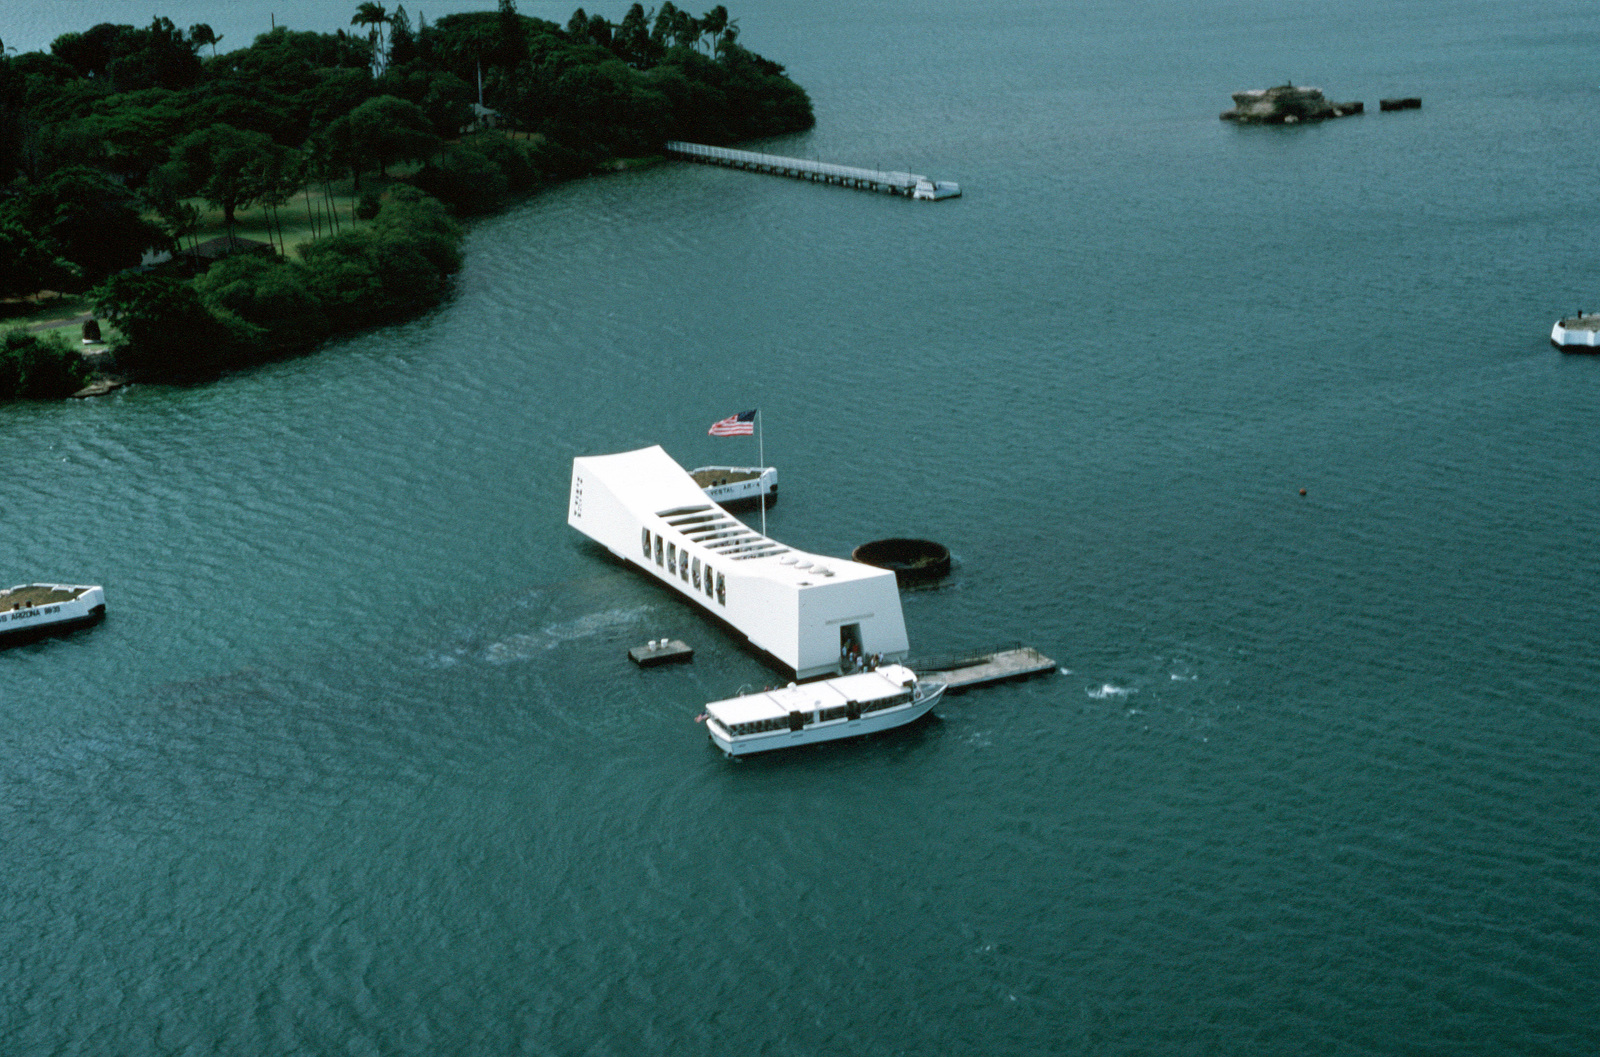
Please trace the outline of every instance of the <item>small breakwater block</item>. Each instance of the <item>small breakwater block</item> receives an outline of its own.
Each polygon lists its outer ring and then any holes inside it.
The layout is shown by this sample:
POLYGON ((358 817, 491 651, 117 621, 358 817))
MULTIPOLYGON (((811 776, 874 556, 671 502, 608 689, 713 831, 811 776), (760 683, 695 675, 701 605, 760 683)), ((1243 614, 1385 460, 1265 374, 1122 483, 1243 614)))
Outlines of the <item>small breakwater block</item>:
POLYGON ((1401 98, 1380 99, 1379 103, 1380 111, 1388 112, 1409 109, 1420 109, 1421 101, 1419 97, 1405 97, 1401 98))
POLYGON ((694 650, 680 640, 661 639, 652 641, 643 646, 635 647, 628 651, 629 659, 642 668, 652 667, 668 663, 692 661, 694 650))

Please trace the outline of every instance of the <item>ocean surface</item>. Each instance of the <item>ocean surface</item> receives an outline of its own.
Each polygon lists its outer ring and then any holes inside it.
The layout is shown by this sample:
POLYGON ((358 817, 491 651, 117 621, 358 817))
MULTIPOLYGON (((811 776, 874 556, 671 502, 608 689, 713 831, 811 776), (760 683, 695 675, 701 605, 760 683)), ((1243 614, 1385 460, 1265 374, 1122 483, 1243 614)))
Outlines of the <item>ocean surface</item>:
MULTIPOLYGON (((0 406, 0 580, 103 583, 111 613, 99 628, 0 653, 0 1051, 7 1055, 1000 1054, 1593 1054, 1600 1020, 1600 360, 1560 355, 1546 341, 1556 316, 1600 305, 1600 197, 1581 133, 1600 102, 1600 18, 1580 2, 907 4, 747 0, 733 7, 747 45, 785 64, 815 100, 817 128, 764 149, 959 180, 965 196, 938 205, 680 163, 564 185, 473 228, 454 298, 427 317, 204 386, 131 388, 101 400, 0 406), (692 720, 704 702, 780 678, 726 632, 581 539, 564 522, 571 458, 660 443, 684 465, 755 461, 754 443, 706 437, 710 422, 753 406, 764 412, 766 453, 784 479, 770 534, 825 555, 892 534, 942 540, 958 562, 944 586, 903 596, 916 652, 1020 639, 1058 660, 1057 673, 944 701, 931 720, 892 736, 773 758, 725 761, 692 720), (1242 128, 1217 120, 1233 91, 1294 80, 1367 105, 1366 116, 1297 128, 1242 128), (640 672, 624 651, 661 635, 695 646, 693 665, 640 672), (1389 95, 1420 95, 1421 111, 1377 113, 1389 95)), ((241 43, 268 24, 334 30, 355 5, 183 0, 153 10, 241 43)), ((119 0, 43 0, 0 14, 0 39, 25 50, 101 21, 148 22, 151 6, 119 0)))

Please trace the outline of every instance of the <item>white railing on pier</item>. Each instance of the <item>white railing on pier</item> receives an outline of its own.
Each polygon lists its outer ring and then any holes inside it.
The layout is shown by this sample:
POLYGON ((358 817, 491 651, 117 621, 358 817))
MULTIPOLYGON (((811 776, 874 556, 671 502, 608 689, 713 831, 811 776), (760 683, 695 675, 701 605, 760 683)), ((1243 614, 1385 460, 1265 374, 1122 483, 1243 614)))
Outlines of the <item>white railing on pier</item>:
POLYGON ((920 183, 931 183, 927 177, 907 172, 866 169, 807 160, 670 140, 664 145, 668 153, 692 159, 766 172, 885 190, 893 193, 911 195, 920 183))

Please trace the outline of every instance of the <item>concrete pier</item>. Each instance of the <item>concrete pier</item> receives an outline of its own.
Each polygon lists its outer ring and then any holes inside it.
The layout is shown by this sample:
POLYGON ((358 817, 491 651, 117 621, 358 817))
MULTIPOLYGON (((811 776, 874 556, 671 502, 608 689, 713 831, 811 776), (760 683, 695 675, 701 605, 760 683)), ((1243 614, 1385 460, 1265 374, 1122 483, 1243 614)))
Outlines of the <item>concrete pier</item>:
POLYGON ((950 658, 931 658, 926 662, 908 661, 920 678, 945 683, 949 694, 959 693, 971 688, 1020 678, 1055 670, 1055 662, 1032 647, 1019 646, 996 651, 950 658))
POLYGON ((671 140, 664 145, 668 155, 691 161, 795 178, 928 200, 960 196, 960 186, 950 181, 936 181, 921 175, 907 172, 857 168, 810 160, 785 157, 671 140))

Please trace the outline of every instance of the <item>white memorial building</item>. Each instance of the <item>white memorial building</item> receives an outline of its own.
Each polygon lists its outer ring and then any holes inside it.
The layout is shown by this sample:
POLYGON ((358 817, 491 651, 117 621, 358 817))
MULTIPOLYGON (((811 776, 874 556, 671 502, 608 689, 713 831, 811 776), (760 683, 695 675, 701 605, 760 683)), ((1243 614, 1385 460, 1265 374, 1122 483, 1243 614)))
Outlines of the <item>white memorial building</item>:
POLYGON ((574 459, 568 519, 571 526, 722 620, 802 679, 840 673, 843 650, 895 660, 905 657, 908 642, 894 573, 848 560, 807 554, 774 541, 743 524, 710 499, 689 474, 658 445, 630 452, 574 459))

